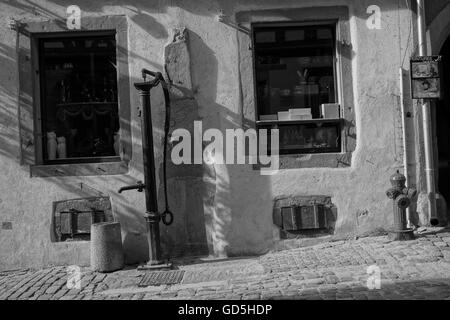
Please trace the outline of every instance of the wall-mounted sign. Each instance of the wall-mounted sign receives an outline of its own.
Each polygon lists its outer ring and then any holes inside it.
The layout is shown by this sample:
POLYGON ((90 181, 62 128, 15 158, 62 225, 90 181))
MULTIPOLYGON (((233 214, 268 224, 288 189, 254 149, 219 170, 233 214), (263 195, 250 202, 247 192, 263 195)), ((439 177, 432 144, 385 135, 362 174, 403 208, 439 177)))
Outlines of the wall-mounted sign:
POLYGON ((441 86, 442 70, 441 66, 442 56, 423 56, 421 57, 415 57, 411 59, 411 81, 412 99, 441 99, 441 86))

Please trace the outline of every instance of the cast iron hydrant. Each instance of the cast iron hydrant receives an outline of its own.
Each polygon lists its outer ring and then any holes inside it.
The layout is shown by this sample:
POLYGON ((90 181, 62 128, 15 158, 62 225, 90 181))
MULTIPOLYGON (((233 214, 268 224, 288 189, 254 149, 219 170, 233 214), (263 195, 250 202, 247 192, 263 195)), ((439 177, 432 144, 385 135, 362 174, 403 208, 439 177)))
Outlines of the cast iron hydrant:
POLYGON ((392 187, 385 193, 389 198, 393 200, 394 229, 389 231, 389 238, 392 240, 410 240, 414 239, 413 229, 407 229, 407 223, 406 210, 417 193, 416 189, 408 187, 407 188, 405 184, 406 180, 405 176, 398 171, 391 176, 390 180, 392 187))

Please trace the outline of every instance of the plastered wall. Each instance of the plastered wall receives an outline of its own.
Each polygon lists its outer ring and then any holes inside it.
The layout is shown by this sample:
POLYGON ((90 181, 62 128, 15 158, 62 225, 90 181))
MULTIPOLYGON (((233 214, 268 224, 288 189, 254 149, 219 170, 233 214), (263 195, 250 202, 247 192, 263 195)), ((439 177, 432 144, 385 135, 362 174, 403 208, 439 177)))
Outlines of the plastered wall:
MULTIPOLYGON (((128 24, 128 53, 132 152, 128 174, 104 176, 30 178, 29 165, 21 165, 18 112, 18 76, 16 50, 16 33, 8 28, 9 16, 25 21, 64 20, 71 1, 1 1, 0 6, 0 184, 0 222, 11 222, 12 229, 0 229, 0 269, 23 267, 37 267, 55 264, 89 264, 89 242, 54 243, 50 241, 51 208, 54 201, 99 195, 111 197, 115 217, 121 224, 127 263, 146 261, 148 251, 143 214, 145 210, 143 194, 135 192, 117 194, 118 188, 143 178, 139 120, 136 110, 139 100, 132 83, 139 80, 141 67, 163 71, 168 44, 173 43, 173 28, 186 28, 188 36, 181 46, 182 63, 172 62, 172 73, 182 81, 178 84, 182 93, 171 90, 174 99, 172 128, 185 126, 191 129, 193 120, 201 120, 204 128, 228 129, 244 126, 243 105, 251 103, 251 96, 243 96, 243 86, 254 86, 250 81, 243 83, 238 38, 242 36, 232 27, 217 21, 216 16, 221 9, 231 18, 243 11, 298 8, 316 6, 347 6, 351 48, 351 73, 342 76, 351 77, 356 130, 356 149, 352 154, 351 167, 331 168, 302 168, 283 170, 273 176, 263 176, 250 165, 223 165, 169 166, 169 194, 175 216, 175 225, 160 229, 165 255, 199 254, 207 253, 218 256, 261 254, 271 249, 278 240, 277 230, 272 221, 272 210, 275 197, 320 195, 329 196, 337 209, 335 234, 343 236, 367 233, 388 226, 392 221, 391 205, 384 192, 389 186, 389 176, 402 167, 401 128, 398 71, 400 65, 408 69, 408 58, 413 47, 408 39, 411 14, 404 6, 387 0, 369 1, 146 1, 76 1, 84 16, 126 15, 128 24), (381 7, 381 29, 372 30, 367 27, 367 7, 373 4, 381 7)), ((162 93, 157 89, 152 96, 152 108, 157 165, 161 163, 164 111, 162 93)), ((158 188, 161 196, 161 166, 157 166, 158 188)), ((412 119, 408 119, 408 130, 411 130, 412 119)), ((29 139, 34 143, 31 129, 29 139)))

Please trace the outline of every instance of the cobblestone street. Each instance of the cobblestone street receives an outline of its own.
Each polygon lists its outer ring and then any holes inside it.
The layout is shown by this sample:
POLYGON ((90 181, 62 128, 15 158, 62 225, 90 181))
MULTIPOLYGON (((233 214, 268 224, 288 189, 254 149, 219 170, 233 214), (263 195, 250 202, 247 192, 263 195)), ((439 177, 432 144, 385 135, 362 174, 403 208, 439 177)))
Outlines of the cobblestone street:
POLYGON ((0 299, 19 300, 28 299, 35 300, 58 299, 62 300, 83 299, 129 299, 133 300, 148 299, 320 299, 328 300, 340 299, 450 299, 450 229, 446 229, 419 235, 416 240, 407 242, 391 242, 384 236, 323 243, 312 246, 269 253, 260 257, 222 260, 224 261, 202 259, 175 261, 176 268, 186 271, 180 284, 142 287, 137 287, 145 272, 131 267, 121 271, 105 274, 92 272, 87 268, 82 268, 81 287, 69 289, 67 285, 68 274, 66 266, 57 266, 41 270, 19 270, 0 273, 0 299), (367 267, 377 265, 381 273, 381 289, 369 290, 367 286, 369 276, 367 267))

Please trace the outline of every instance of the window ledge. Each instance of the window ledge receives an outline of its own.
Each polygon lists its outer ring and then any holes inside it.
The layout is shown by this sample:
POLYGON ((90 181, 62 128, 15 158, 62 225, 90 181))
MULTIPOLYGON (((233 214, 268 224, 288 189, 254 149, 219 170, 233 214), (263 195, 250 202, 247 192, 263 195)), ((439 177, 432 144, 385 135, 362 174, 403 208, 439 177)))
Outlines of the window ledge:
POLYGON ((343 118, 316 118, 318 119, 300 120, 260 120, 256 121, 256 124, 261 126, 262 125, 286 125, 305 124, 314 124, 331 123, 335 123, 339 122, 342 123, 346 120, 343 118))
POLYGON ((109 175, 113 175, 124 174, 128 173, 128 163, 122 160, 123 161, 112 162, 90 163, 66 164, 44 165, 30 165, 30 171, 31 177, 43 177, 66 176, 88 176, 109 175))
MULTIPOLYGON (((345 152, 341 153, 327 153, 301 154, 297 154, 279 155, 279 170, 288 169, 313 168, 347 168, 351 167, 352 156, 352 152, 345 152)), ((260 165, 253 165, 253 170, 259 170, 263 167, 260 165)))

